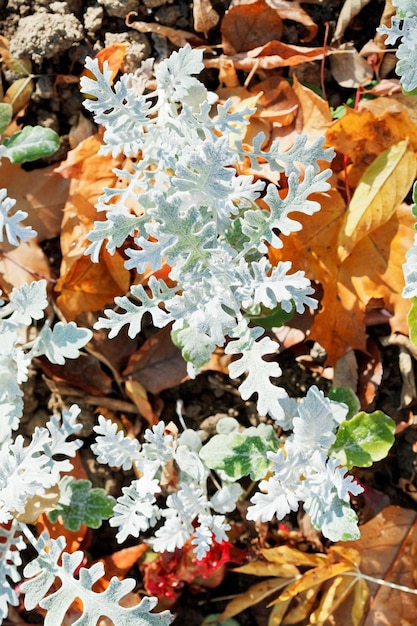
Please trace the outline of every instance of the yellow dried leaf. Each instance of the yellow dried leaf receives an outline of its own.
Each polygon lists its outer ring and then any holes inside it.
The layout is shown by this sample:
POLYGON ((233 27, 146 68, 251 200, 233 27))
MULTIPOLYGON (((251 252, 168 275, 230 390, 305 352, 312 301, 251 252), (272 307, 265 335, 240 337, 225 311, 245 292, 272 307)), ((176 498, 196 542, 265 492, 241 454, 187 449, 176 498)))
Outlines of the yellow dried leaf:
POLYGON ((321 589, 321 585, 316 586, 318 587, 311 588, 303 592, 297 596, 297 603, 289 609, 282 623, 284 625, 298 624, 309 617, 316 602, 317 596, 321 589))
POLYGON ((366 581, 362 577, 356 581, 354 592, 354 602, 352 607, 351 614, 353 626, 357 626, 361 623, 370 593, 368 585, 366 581))
POLYGON ((355 577, 348 578, 341 576, 337 576, 331 583, 329 587, 323 593, 319 606, 311 615, 310 622, 318 626, 323 626, 326 621, 332 614, 336 607, 344 600, 346 596, 352 589, 355 583, 355 577))
POLYGON ((313 567, 323 565, 328 561, 328 557, 323 554, 309 554, 288 546, 284 545, 273 548, 260 550, 265 559, 271 562, 278 563, 284 563, 299 566, 306 566, 313 567))
POLYGON ((352 567, 350 563, 337 563, 317 567, 304 573, 299 580, 296 581, 287 588, 280 597, 281 600, 285 600, 291 597, 294 597, 305 590, 320 584, 346 571, 352 570, 352 567))
POLYGON ((260 602, 273 593, 278 591, 288 584, 288 579, 284 578, 270 578, 252 586, 244 593, 235 598, 230 602, 229 602, 221 616, 221 621, 224 621, 234 616, 243 611, 247 608, 260 602))
POLYGON ((400 204, 409 191, 416 175, 416 158, 406 139, 398 143, 379 155, 363 175, 354 193, 340 228, 337 245, 339 259, 343 262, 352 252, 358 242, 389 221, 400 204))
POLYGON ((293 599, 288 599, 287 601, 274 604, 268 622, 268 626, 280 626, 290 604, 293 599))
POLYGON ((33 80, 29 77, 23 77, 25 78, 20 78, 13 82, 4 95, 3 101, 12 105, 13 112, 13 116, 17 115, 17 113, 26 107, 29 102, 31 96, 34 88, 33 80))
POLYGON ((280 563, 277 563, 261 561, 254 561, 235 569, 236 572, 259 576, 282 576, 288 578, 298 576, 300 572, 296 566, 284 562, 280 563))
POLYGON ((343 560, 351 563, 353 566, 358 567, 360 563, 360 553, 356 549, 348 547, 335 545, 330 547, 328 553, 330 558, 334 554, 343 560))

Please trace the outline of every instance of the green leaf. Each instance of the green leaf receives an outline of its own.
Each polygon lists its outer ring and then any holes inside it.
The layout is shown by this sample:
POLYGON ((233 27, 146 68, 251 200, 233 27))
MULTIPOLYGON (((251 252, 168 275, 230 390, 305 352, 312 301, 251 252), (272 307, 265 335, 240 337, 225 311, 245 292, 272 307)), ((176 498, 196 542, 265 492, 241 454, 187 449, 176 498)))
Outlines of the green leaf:
POLYGON ((348 413, 345 420, 349 420, 353 417, 359 412, 360 408, 360 403, 358 398, 354 391, 350 388, 346 387, 332 387, 329 391, 328 395, 329 399, 346 404, 348 408, 348 413))
POLYGON ((267 451, 276 451, 278 447, 278 441, 272 426, 264 424, 258 426, 249 428, 242 432, 233 432, 229 434, 219 434, 212 437, 209 441, 200 451, 200 456, 209 469, 222 470, 231 480, 237 480, 244 476, 249 475, 252 480, 261 480, 267 472, 269 465, 267 451))
POLYGON ((0 135, 6 130, 10 123, 12 119, 13 110, 11 104, 2 102, 0 105, 0 135))
POLYGON ((348 421, 344 421, 340 426, 337 433, 336 440, 330 450, 331 456, 340 460, 343 465, 350 469, 355 466, 360 467, 369 467, 374 462, 385 458, 394 442, 395 422, 388 416, 381 411, 376 411, 370 414, 361 412, 348 421))
POLYGON ((62 515, 64 526, 71 531, 77 531, 83 523, 90 528, 100 528, 103 519, 108 519, 113 513, 113 509, 115 504, 115 500, 112 496, 108 496, 104 489, 98 488, 91 489, 92 483, 88 480, 81 479, 77 480, 71 477, 64 477, 61 482, 60 486, 61 490, 61 499, 56 509, 48 514, 50 519, 53 523, 57 521, 58 517, 62 515))
POLYGON ((409 329, 409 333, 410 339, 413 344, 417 346, 417 296, 410 298, 411 306, 407 316, 407 322, 409 329))
POLYGON ((6 156, 14 163, 21 163, 35 160, 39 158, 50 156, 58 149, 60 144, 59 137, 56 132, 49 128, 45 128, 41 126, 26 126, 21 130, 16 132, 10 138, 4 139, 3 146, 7 149, 6 156))
POLYGON ((295 310, 295 306, 292 307, 292 311, 288 312, 284 311, 280 305, 272 310, 267 309, 259 315, 251 315, 250 312, 246 316, 255 324, 267 330, 270 330, 275 327, 279 327, 285 324, 293 318, 295 310))
POLYGON ((181 349, 182 355, 185 361, 192 363, 195 367, 200 368, 204 366, 209 360, 216 346, 212 339, 206 334, 199 331, 199 330, 185 324, 185 327, 171 331, 171 337, 174 345, 181 349))

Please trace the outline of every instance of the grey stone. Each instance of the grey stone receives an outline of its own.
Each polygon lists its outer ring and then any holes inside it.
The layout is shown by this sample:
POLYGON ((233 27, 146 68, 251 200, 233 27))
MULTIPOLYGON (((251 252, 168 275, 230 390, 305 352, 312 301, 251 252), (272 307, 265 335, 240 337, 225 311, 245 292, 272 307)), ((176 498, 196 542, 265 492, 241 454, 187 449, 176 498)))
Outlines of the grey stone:
POLYGON ((27 16, 20 19, 16 33, 10 42, 10 51, 13 56, 20 58, 30 57, 35 64, 40 64, 44 58, 48 59, 58 56, 64 51, 68 49, 76 42, 81 40, 84 36, 83 27, 77 18, 73 14, 65 15, 51 14, 42 12, 27 16))

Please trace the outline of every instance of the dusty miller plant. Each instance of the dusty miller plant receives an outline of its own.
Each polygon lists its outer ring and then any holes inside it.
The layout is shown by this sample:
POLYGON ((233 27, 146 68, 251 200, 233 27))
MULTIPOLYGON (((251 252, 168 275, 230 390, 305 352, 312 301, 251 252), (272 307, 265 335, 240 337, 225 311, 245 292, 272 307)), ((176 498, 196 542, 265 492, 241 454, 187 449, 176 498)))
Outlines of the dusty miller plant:
MULTIPOLYGON (((132 457, 126 437, 118 442, 114 425, 101 421, 94 450, 100 461, 115 466, 136 463, 142 475, 120 497, 110 524, 118 527, 121 540, 158 524, 152 546, 158 551, 175 549, 192 536, 198 558, 202 558, 214 540, 222 541, 229 526, 222 515, 232 510, 240 493, 239 478, 248 475, 255 481, 265 477, 269 469, 273 477, 260 483, 260 492, 253 496, 247 517, 267 521, 296 510, 302 501, 314 524, 333 540, 358 537, 357 518, 350 506, 350 494, 357 494, 363 489, 346 473, 354 463, 342 453, 341 439, 360 441, 354 420, 345 431, 346 405, 328 400, 314 387, 298 406, 274 380, 282 374, 277 362, 263 359, 277 350, 277 344, 252 320, 260 315, 280 310, 286 313, 317 307, 310 282, 301 271, 291 272, 291 262, 269 263, 268 246, 282 248, 284 237, 302 226, 291 214, 299 211, 310 215, 320 209, 319 204, 310 199, 311 193, 328 191, 331 169, 320 170, 318 163, 333 158, 333 150, 323 148, 321 138, 309 145, 305 136, 299 136, 290 150, 282 151, 277 140, 264 150, 265 135, 257 134, 251 147, 244 145, 244 132, 253 110, 234 111, 230 100, 214 106, 216 98, 193 76, 203 70, 202 53, 185 46, 155 68, 156 88, 147 94, 144 87, 153 62, 149 60, 136 75, 125 75, 111 88, 109 67, 100 68, 97 60, 87 59, 88 76, 81 78, 81 90, 89 96, 84 105, 104 128, 104 143, 100 153, 139 158, 127 169, 114 171, 126 182, 124 188, 106 188, 96 207, 106 218, 95 223, 87 252, 97 262, 103 244, 111 253, 124 244, 125 267, 140 274, 150 267, 154 273, 166 263, 170 267, 169 282, 151 275, 147 286, 133 284, 129 295, 115 298, 116 309, 107 309, 94 327, 108 329, 112 338, 126 325, 132 339, 140 332, 144 314, 149 313, 155 327, 171 326, 172 340, 181 350, 192 378, 209 360, 216 346, 224 346, 225 352, 236 357, 229 367, 231 378, 245 377, 239 388, 244 400, 257 393, 257 410, 292 435, 280 442, 272 425, 263 424, 240 432, 237 424, 222 426, 222 431, 205 446, 188 430, 175 442, 163 435, 163 424, 145 434, 146 445, 132 457), (179 490, 166 498, 166 509, 161 511, 158 480, 162 466, 173 458, 179 470, 179 490), (280 195, 276 184, 262 181, 262 162, 272 171, 287 176, 287 195, 280 195), (212 499, 207 498, 207 469, 214 469, 222 482, 212 499), (260 177, 241 173, 244 161, 260 177), (261 197, 266 208, 261 208, 257 201, 261 197)), ((384 416, 380 433, 370 437, 383 441, 377 455, 392 443, 393 422, 384 416)), ((369 452, 355 464, 373 462, 369 452)))
MULTIPOLYGON (((136 607, 124 608, 118 601, 137 585, 133 579, 119 581, 115 576, 104 593, 98 594, 91 587, 105 573, 100 563, 88 569, 79 567, 84 556, 82 552, 65 553, 65 537, 49 541, 46 536, 34 537, 26 525, 35 522, 41 512, 52 509, 63 514, 68 526, 77 529, 83 520, 96 529, 101 523, 102 518, 111 515, 114 500, 97 490, 89 490, 89 481, 78 481, 60 475, 73 469, 69 458, 74 456, 82 441, 73 437, 83 426, 76 421, 81 409, 74 405, 60 416, 52 416, 44 427, 36 427, 27 446, 22 435, 14 436, 23 414, 23 392, 20 385, 27 380, 29 367, 33 357, 45 355, 51 363, 62 364, 69 358, 77 358, 92 336, 91 329, 80 328, 73 322, 52 324, 52 315, 42 324, 48 306, 47 281, 43 279, 12 289, 7 301, 0 298, 0 624, 8 616, 9 606, 18 606, 20 599, 15 587, 21 579, 21 551, 26 549, 25 536, 39 555, 24 568, 23 575, 29 578, 22 586, 25 596, 25 607, 29 610, 39 605, 46 609, 45 626, 56 626, 61 623, 67 610, 77 597, 83 602, 83 612, 76 624, 94 625, 104 614, 112 619, 113 623, 140 626, 161 626, 171 623, 169 612, 154 615, 150 613, 158 601, 145 597, 136 607), (47 593, 58 579, 62 586, 44 598, 47 593)), ((27 126, 3 141, 0 147, 0 158, 7 158, 14 163, 30 161, 53 154, 59 146, 59 137, 50 129, 27 126)), ((16 201, 8 196, 6 188, 0 188, 0 243, 15 246, 37 235, 36 231, 22 223, 28 216, 26 212, 15 209, 16 201)), ((12 117, 11 106, 0 102, 0 135, 7 129, 12 117)))
MULTIPOLYGON (((74 406, 36 430, 27 446, 20 435, 14 438, 23 409, 21 388, 31 357, 43 353, 56 364, 75 357, 91 336, 91 331, 69 324, 44 325, 30 344, 22 342, 20 330, 42 319, 47 303, 44 280, 14 290, 0 309, 3 363, 1 409, 4 418, 0 454, 0 519, 2 532, 0 618, 7 616, 7 605, 19 602, 14 586, 20 579, 20 553, 25 535, 39 554, 23 570, 26 609, 40 605, 46 612, 45 625, 59 624, 75 598, 81 598, 84 610, 74 624, 92 626, 104 615, 117 624, 143 626, 170 623, 170 612, 151 613, 157 599, 148 597, 132 608, 121 607, 119 600, 134 587, 136 581, 113 578, 105 593, 95 593, 91 587, 104 573, 100 564, 78 570, 83 552, 65 553, 65 538, 33 537, 26 525, 47 509, 52 521, 60 517, 74 531, 83 523, 97 529, 105 518, 117 531, 117 542, 144 535, 156 552, 173 551, 191 540, 198 561, 217 543, 227 539, 228 519, 243 491, 238 480, 248 475, 258 486, 248 510, 247 519, 267 521, 282 518, 302 504, 316 527, 332 540, 358 538, 357 518, 349 499, 363 490, 347 470, 383 458, 393 441, 394 422, 380 412, 370 415, 358 412, 359 406, 353 395, 336 393, 331 400, 314 386, 299 403, 274 383, 281 373, 278 363, 263 358, 276 352, 277 345, 253 320, 260 317, 318 307, 309 281, 300 270, 291 273, 291 262, 268 263, 268 246, 282 247, 284 236, 302 227, 292 212, 313 213, 321 208, 309 195, 329 189, 330 168, 321 172, 318 162, 331 159, 334 153, 318 140, 308 145, 306 137, 300 136, 286 153, 275 140, 266 151, 262 133, 247 148, 242 138, 252 110, 233 111, 230 101, 214 107, 215 97, 194 77, 203 69, 202 53, 186 46, 155 67, 156 89, 147 94, 144 87, 153 68, 149 59, 136 74, 123 76, 112 89, 108 65, 100 69, 97 60, 87 59, 88 76, 82 77, 82 91, 88 95, 85 104, 105 130, 101 153, 134 157, 130 168, 115 171, 126 183, 124 189, 105 189, 96 207, 106 218, 95 223, 86 252, 97 262, 103 245, 112 253, 123 244, 127 258, 126 267, 140 274, 150 267, 152 273, 169 264, 169 282, 152 275, 147 285, 133 284, 130 294, 115 298, 116 309, 107 309, 94 327, 108 329, 111 338, 125 325, 132 339, 140 332, 144 315, 149 313, 155 327, 171 326, 172 341, 180 348, 192 377, 208 362, 216 345, 235 357, 229 368, 231 378, 245 377, 239 388, 244 400, 257 393, 258 412, 270 421, 244 430, 232 417, 219 421, 216 435, 206 443, 191 429, 170 433, 162 421, 145 431, 142 443, 123 434, 112 421, 99 416, 93 449, 98 461, 126 471, 134 467, 137 476, 116 501, 87 482, 60 475, 71 468, 70 459, 82 443, 77 439, 79 407, 74 406), (281 195, 276 185, 262 181, 262 164, 287 177, 287 195, 281 195), (175 489, 166 490, 164 475, 167 466, 175 469, 175 489), (241 173, 244 161, 260 177, 241 173)), ((2 229, 13 244, 35 233, 22 224, 23 212, 11 213, 12 201, 2 192, 2 229)))

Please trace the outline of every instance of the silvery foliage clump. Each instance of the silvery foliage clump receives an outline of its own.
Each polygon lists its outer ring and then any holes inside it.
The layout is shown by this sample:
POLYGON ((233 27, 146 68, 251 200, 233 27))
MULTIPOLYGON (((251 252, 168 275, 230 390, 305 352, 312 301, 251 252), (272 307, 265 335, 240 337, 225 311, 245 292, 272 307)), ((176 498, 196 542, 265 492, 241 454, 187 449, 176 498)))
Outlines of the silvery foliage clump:
MULTIPOLYGON (((101 616, 106 615, 116 624, 131 624, 137 626, 167 626, 171 620, 169 612, 150 614, 158 601, 154 598, 144 598, 136 607, 124 608, 118 601, 137 584, 132 578, 121 582, 115 576, 105 592, 100 594, 93 591, 92 586, 104 573, 102 564, 77 570, 84 556, 82 552, 65 554, 65 537, 49 541, 46 552, 46 537, 35 538, 29 532, 27 524, 35 522, 40 513, 47 509, 55 494, 58 502, 62 473, 71 471, 73 466, 69 459, 74 456, 82 441, 73 437, 83 426, 76 421, 81 409, 74 405, 59 417, 53 415, 44 427, 36 427, 27 446, 22 435, 14 436, 23 414, 23 392, 20 385, 27 380, 31 359, 44 354, 51 363, 63 364, 67 358, 76 359, 93 334, 90 329, 80 328, 73 322, 66 324, 59 322, 52 326, 49 318, 33 336, 33 327, 43 320, 48 304, 46 279, 13 288, 7 300, 0 300, 0 625, 8 615, 9 606, 18 606, 20 601, 16 586, 22 579, 20 552, 27 547, 22 535, 27 536, 39 555, 23 569, 23 575, 29 578, 21 587, 25 594, 25 607, 29 610, 38 605, 46 610, 45 625, 54 626, 61 623, 66 611, 77 598, 83 602, 83 615, 73 624, 96 624, 101 616), (58 578, 62 586, 48 596, 48 592, 58 578), (28 340, 29 326, 33 337, 28 340), (62 563, 57 562, 62 555, 62 563)), ((37 235, 31 227, 21 224, 28 215, 22 210, 13 211, 16 201, 7 196, 7 189, 0 189, 0 241, 15 245, 37 235)))
POLYGON ((151 275, 147 286, 132 285, 129 296, 115 297, 116 310, 107 309, 95 325, 97 329, 109 329, 109 338, 113 337, 126 325, 131 339, 141 331, 143 316, 149 313, 156 328, 172 325, 171 335, 187 363, 189 375, 193 377, 209 360, 216 346, 225 346, 225 353, 237 356, 229 368, 231 378, 246 377, 239 389, 244 400, 257 393, 259 414, 283 415, 281 400, 287 393, 270 380, 282 375, 278 363, 265 361, 263 356, 277 352, 277 345, 260 328, 250 324, 250 318, 280 306, 286 313, 317 307, 310 282, 301 271, 291 272, 291 262, 280 262, 273 268, 267 257, 268 246, 283 247, 282 236, 301 229, 301 224, 289 214, 295 212, 314 213, 320 209, 319 203, 309 199, 311 193, 328 191, 331 169, 320 171, 317 161, 327 161, 333 157, 333 149, 323 149, 322 137, 309 146, 305 136, 299 136, 290 150, 283 153, 275 140, 266 152, 262 148, 265 137, 261 133, 254 138, 252 148, 246 148, 242 140, 252 109, 233 112, 231 99, 213 108, 215 97, 193 76, 203 69, 202 52, 185 46, 155 68, 156 88, 152 93, 142 93, 151 65, 147 62, 138 74, 124 76, 111 88, 111 72, 106 63, 101 71, 97 60, 87 59, 86 67, 93 76, 82 76, 81 90, 90 97, 83 103, 104 128, 104 143, 100 153, 138 158, 129 169, 115 171, 125 182, 124 188, 107 188, 95 207, 107 217, 95 223, 87 253, 97 262, 103 243, 111 254, 125 242, 126 268, 141 273, 150 268, 155 273, 166 263, 170 267, 169 282, 151 275), (262 174, 261 162, 266 163, 273 172, 287 175, 289 193, 282 199, 276 185, 239 172, 245 159, 254 172, 262 174), (262 210, 255 201, 261 197, 268 208, 262 210))
POLYGON ((172 337, 187 362, 190 377, 208 362, 215 346, 225 346, 225 353, 237 356, 228 369, 233 379, 247 374, 239 389, 244 400, 256 393, 259 414, 270 416, 281 429, 295 431, 283 448, 272 426, 263 424, 242 433, 230 433, 232 441, 203 446, 196 432, 187 430, 177 439, 166 433, 163 422, 146 431, 143 446, 122 435, 111 422, 101 417, 93 450, 100 462, 127 469, 135 465, 140 475, 119 497, 109 524, 117 528, 119 542, 158 526, 151 541, 156 552, 180 548, 191 538, 198 559, 203 558, 214 541, 223 541, 229 528, 225 515, 233 510, 242 489, 236 481, 246 474, 259 481, 271 470, 272 479, 262 481, 249 509, 249 518, 267 521, 296 510, 303 501, 315 524, 332 538, 358 537, 357 519, 349 504, 349 496, 362 490, 329 454, 338 424, 332 413, 348 410, 344 405, 328 401, 318 390, 311 390, 299 408, 272 379, 281 375, 278 363, 265 361, 263 356, 276 352, 277 345, 250 318, 278 307, 287 312, 317 307, 311 286, 303 272, 290 273, 291 263, 281 262, 273 268, 267 258, 268 246, 283 247, 281 236, 300 229, 302 224, 289 216, 293 212, 315 213, 321 207, 308 196, 328 190, 329 168, 321 172, 317 162, 331 159, 334 151, 322 148, 322 138, 307 146, 306 136, 299 136, 290 150, 282 153, 277 140, 264 152, 262 132, 254 138, 252 147, 244 147, 243 136, 253 110, 233 111, 231 100, 214 107, 215 97, 193 76, 203 70, 202 53, 186 46, 155 67, 156 90, 144 93, 152 65, 151 59, 134 75, 125 75, 111 88, 111 73, 106 63, 101 70, 96 59, 85 61, 90 74, 81 78, 81 89, 89 98, 83 103, 105 129, 101 154, 136 158, 129 170, 114 170, 126 186, 106 189, 96 207, 106 218, 95 223, 87 253, 97 262, 104 242, 110 254, 123 245, 128 270, 158 272, 165 262, 170 267, 169 282, 151 275, 147 286, 133 285, 128 296, 116 297, 117 310, 107 309, 94 328, 107 328, 111 339, 126 325, 131 338, 138 336, 145 313, 149 313, 156 328, 172 325, 172 337), (289 192, 282 198, 275 184, 262 181, 262 162, 273 172, 286 174, 289 192), (178 473, 178 491, 166 496, 161 481, 164 466, 173 461, 178 473), (221 481, 212 497, 208 497, 209 470, 214 468, 221 481), (260 177, 239 173, 245 160, 260 177), (229 455, 225 451, 237 440, 239 449, 229 455), (262 209, 256 202, 261 196, 268 209, 262 209), (307 434, 318 429, 317 439, 307 434))
MULTIPOLYGON (((44 354, 51 363, 63 364, 67 358, 78 358, 80 351, 90 340, 93 334, 90 329, 80 328, 73 322, 66 324, 59 322, 52 327, 48 318, 32 340, 27 341, 26 332, 29 327, 43 319, 48 306, 47 291, 47 281, 44 279, 23 284, 20 288, 13 288, 7 302, 0 299, 0 446, 9 445, 13 431, 17 430, 23 411, 23 393, 19 385, 28 379, 28 368, 33 358, 44 354)), ((31 227, 20 224, 27 216, 26 212, 19 210, 10 215, 10 210, 14 207, 15 201, 9 198, 5 189, 0 189, 0 243, 6 238, 9 244, 18 246, 19 240, 24 241, 38 234, 31 227)))
POLYGON ((359 538, 357 517, 350 505, 350 495, 357 495, 363 491, 330 448, 335 443, 337 430, 346 417, 348 409, 344 404, 330 400, 314 385, 300 402, 290 399, 285 403, 287 429, 293 433, 280 439, 271 423, 243 429, 234 418, 222 418, 217 425, 217 434, 206 443, 201 442, 200 434, 187 428, 176 438, 168 431, 162 421, 145 432, 143 445, 118 431, 115 423, 100 416, 98 425, 94 427, 97 436, 92 448, 99 462, 129 470, 133 466, 140 477, 132 481, 117 500, 109 525, 118 529, 117 540, 122 543, 130 536, 137 537, 157 526, 154 536, 146 539, 156 552, 173 551, 191 540, 197 559, 203 559, 213 544, 227 540, 227 532, 230 528, 225 515, 234 511, 243 491, 238 480, 245 476, 260 482, 247 513, 247 519, 266 521, 280 520, 303 504, 315 527, 333 541, 359 538), (177 490, 173 492, 173 479, 169 481, 171 494, 166 488, 167 473, 176 477, 177 490), (213 480, 211 470, 215 470, 217 478, 213 480))
POLYGON ((401 84, 405 92, 410 92, 417 88, 417 76, 416 72, 417 64, 417 0, 393 0, 393 4, 397 10, 397 14, 392 18, 390 28, 385 25, 378 28, 377 31, 388 36, 385 40, 385 45, 395 45, 399 39, 400 43, 396 53, 398 60, 396 67, 396 71, 400 78, 401 84))

